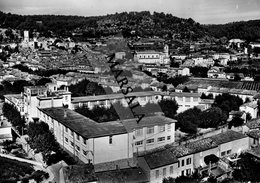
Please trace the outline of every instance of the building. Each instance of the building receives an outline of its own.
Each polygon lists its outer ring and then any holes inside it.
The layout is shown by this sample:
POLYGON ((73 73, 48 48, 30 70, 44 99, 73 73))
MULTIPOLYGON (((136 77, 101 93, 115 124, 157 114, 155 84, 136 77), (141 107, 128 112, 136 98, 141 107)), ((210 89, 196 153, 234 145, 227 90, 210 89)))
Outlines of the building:
POLYGON ((249 113, 253 119, 256 118, 257 118, 258 110, 258 108, 257 101, 253 101, 251 102, 245 103, 239 107, 239 110, 245 112, 245 113, 249 113))
POLYGON ((133 158, 133 153, 155 148, 174 142, 175 128, 175 120, 160 116, 145 117, 138 123, 136 123, 136 119, 121 120, 102 123, 98 123, 88 118, 83 116, 76 112, 62 107, 56 107, 52 108, 38 108, 38 115, 40 120, 48 124, 50 129, 54 134, 61 147, 65 149, 77 159, 81 160, 83 162, 96 164, 125 159, 133 158))
POLYGON ((208 78, 222 78, 222 79, 226 78, 226 73, 222 70, 225 68, 219 67, 211 67, 213 68, 209 69, 207 74, 208 76, 208 78))
POLYGON ((164 50, 163 52, 153 51, 148 51, 136 52, 134 56, 134 60, 135 60, 139 63, 146 65, 166 65, 170 64, 169 52, 169 48, 168 45, 166 45, 164 46, 164 50))
POLYGON ((125 96, 121 93, 110 94, 106 95, 91 96, 77 97, 72 97, 72 102, 71 100, 72 108, 73 109, 75 109, 79 107, 86 106, 91 109, 96 105, 101 106, 108 108, 114 103, 118 103, 117 102, 121 103, 124 107, 128 107, 128 104, 125 98, 126 97, 136 97, 135 100, 139 102, 142 107, 148 103, 158 103, 162 98, 162 94, 161 92, 151 91, 145 91, 143 92, 132 92, 125 96))
POLYGON ((34 117, 35 118, 38 118, 37 108, 61 107, 64 106, 71 108, 71 92, 70 92, 66 90, 57 90, 57 86, 53 86, 50 84, 45 85, 47 86, 30 86, 24 87, 23 100, 24 98, 24 113, 27 121, 32 121, 34 117))
POLYGON ((171 145, 157 151, 155 151, 138 156, 138 163, 140 167, 144 170, 148 178, 151 183, 161 183, 163 179, 167 177, 171 177, 175 178, 182 175, 187 176, 192 174, 196 168, 199 170, 207 166, 204 161, 205 157, 212 154, 220 158, 227 157, 235 154, 239 154, 249 148, 249 138, 243 134, 230 130, 224 133, 223 133, 199 140, 192 142, 187 143, 183 145, 175 146, 171 145))

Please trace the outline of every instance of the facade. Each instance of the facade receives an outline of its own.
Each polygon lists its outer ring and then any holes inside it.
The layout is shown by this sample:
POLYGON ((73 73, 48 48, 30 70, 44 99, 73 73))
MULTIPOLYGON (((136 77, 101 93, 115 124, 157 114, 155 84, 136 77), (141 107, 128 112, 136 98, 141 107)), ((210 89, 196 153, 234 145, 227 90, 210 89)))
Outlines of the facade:
POLYGON ((133 158, 133 153, 155 148, 174 142, 175 126, 176 121, 162 116, 145 117, 138 123, 133 119, 118 121, 114 121, 102 123, 98 123, 77 113, 77 112, 64 108, 58 107, 53 108, 38 108, 38 115, 41 120, 49 125, 50 130, 52 130, 60 146, 65 149, 76 158, 85 163, 91 162, 91 163, 96 164, 125 159, 133 158), (141 129, 143 132, 143 137, 141 134, 141 129), (153 142, 151 142, 150 138, 153 138, 153 142), (171 139, 168 139, 169 135, 171 139))
POLYGON ((50 84, 48 86, 48 84, 45 86, 32 86, 24 87, 23 99, 24 101, 24 113, 27 120, 28 121, 32 121, 34 117, 35 118, 38 118, 37 108, 61 107, 64 106, 71 107, 71 94, 69 91, 65 90, 57 90, 57 86, 54 86, 50 84))
POLYGON ((162 94, 161 92, 149 91, 145 91, 143 92, 132 92, 125 96, 121 93, 112 94, 104 95, 92 96, 76 97, 72 97, 72 102, 71 100, 72 105, 72 109, 75 109, 79 107, 86 106, 91 109, 96 105, 101 106, 108 108, 114 103, 118 103, 117 102, 121 103, 124 107, 128 107, 128 104, 125 98, 126 97, 136 97, 134 100, 139 102, 142 107, 148 103, 158 103, 162 98, 162 94))
POLYGON ((164 50, 163 52, 154 51, 150 51, 136 52, 134 58, 135 56, 135 60, 142 64, 147 65, 166 65, 170 64, 169 51, 169 49, 168 45, 165 45, 164 50))
POLYGON ((258 110, 258 108, 257 101, 251 101, 253 102, 244 103, 244 104, 240 106, 239 110, 245 112, 245 113, 249 113, 253 119, 256 118, 257 118, 258 110))
POLYGON ((161 183, 163 179, 169 176, 175 178, 179 176, 183 175, 187 176, 192 174, 195 169, 201 169, 206 166, 204 159, 207 156, 212 154, 220 158, 230 156, 235 154, 239 154, 249 148, 249 138, 243 134, 233 131, 229 130, 229 131, 203 139, 196 141, 187 143, 183 145, 175 146, 171 145, 170 147, 153 152, 147 153, 138 157, 138 161, 139 165, 146 173, 148 178, 151 183, 161 183))

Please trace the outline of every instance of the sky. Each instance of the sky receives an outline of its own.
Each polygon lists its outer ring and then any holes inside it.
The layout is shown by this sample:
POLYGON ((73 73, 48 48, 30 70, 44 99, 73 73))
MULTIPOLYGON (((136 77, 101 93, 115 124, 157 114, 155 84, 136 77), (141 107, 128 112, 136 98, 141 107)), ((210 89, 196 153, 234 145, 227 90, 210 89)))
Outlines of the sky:
POLYGON ((255 19, 260 19, 260 0, 0 0, 0 11, 23 15, 44 14, 74 15, 87 16, 93 16, 111 14, 117 12, 119 13, 125 11, 129 12, 132 11, 143 11, 172 13, 175 16, 183 18, 191 18, 202 24, 220 24, 237 21, 245 21, 255 19))

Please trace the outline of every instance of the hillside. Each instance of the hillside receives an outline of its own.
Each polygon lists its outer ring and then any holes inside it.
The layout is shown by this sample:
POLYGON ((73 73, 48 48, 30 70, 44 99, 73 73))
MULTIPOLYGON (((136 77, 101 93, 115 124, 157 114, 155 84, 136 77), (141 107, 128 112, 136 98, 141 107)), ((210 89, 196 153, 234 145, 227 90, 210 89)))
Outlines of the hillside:
POLYGON ((226 24, 212 25, 204 25, 203 27, 207 30, 208 34, 215 37, 216 38, 226 37, 229 39, 237 38, 244 39, 250 41, 255 41, 256 39, 260 39, 260 20, 249 20, 251 21, 247 21, 235 22, 226 24))
POLYGON ((91 37, 96 37, 121 34, 125 37, 137 36, 144 37, 155 36, 167 38, 188 39, 196 40, 206 36, 218 38, 226 37, 227 39, 238 38, 245 39, 249 41, 255 40, 260 38, 260 20, 253 20, 245 22, 235 22, 226 24, 214 25, 201 25, 190 18, 186 19, 176 17, 171 14, 160 13, 156 12, 152 14, 148 11, 144 11, 140 12, 126 12, 118 13, 102 16, 89 17, 77 16, 51 15, 25 15, 25 16, 1 12, 0 13, 0 28, 9 28, 23 30, 36 30, 44 36, 50 36, 55 35, 68 36, 77 35, 84 38, 91 37))
POLYGON ((151 15, 149 11, 142 11, 144 12, 116 13, 111 15, 91 17, 73 16, 47 15, 36 15, 24 16, 13 14, 0 12, 0 26, 4 28, 8 28, 24 30, 25 29, 33 30, 35 29, 45 35, 50 35, 50 31, 59 35, 68 35, 72 32, 80 34, 86 37, 96 37, 116 34, 121 33, 126 37, 134 35, 138 35, 143 37, 148 36, 171 36, 177 36, 181 38, 196 38, 204 36, 204 28, 198 23, 191 19, 184 19, 176 17, 170 14, 159 13, 155 12, 151 15))

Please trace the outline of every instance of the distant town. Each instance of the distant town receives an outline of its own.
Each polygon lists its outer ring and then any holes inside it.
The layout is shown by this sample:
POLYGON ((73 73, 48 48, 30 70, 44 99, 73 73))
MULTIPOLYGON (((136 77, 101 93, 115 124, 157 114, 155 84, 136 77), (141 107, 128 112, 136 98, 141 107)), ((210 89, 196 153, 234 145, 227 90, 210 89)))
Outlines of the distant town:
MULTIPOLYGON (((228 183, 251 182, 260 182, 259 168, 260 164, 260 35, 256 36, 247 32, 243 34, 238 30, 231 35, 217 37, 217 30, 226 29, 227 24, 220 28, 202 26, 190 19, 180 19, 164 13, 124 13, 84 19, 80 17, 67 16, 29 16, 25 21, 24 16, 12 15, 1 12, 0 23, 0 182, 14 182, 97 183, 166 183, 221 182, 228 183), (71 31, 63 19, 74 20, 71 31), (57 21, 54 26, 44 21, 50 17, 57 21), (169 29, 160 20, 173 23, 169 29), (16 26, 16 18, 26 23, 16 26), (80 26, 81 21, 90 27, 80 26), (55 31, 46 28, 55 26, 55 31)), ((243 22, 247 25, 260 27, 260 23, 243 22)))

